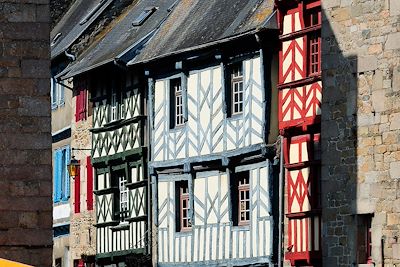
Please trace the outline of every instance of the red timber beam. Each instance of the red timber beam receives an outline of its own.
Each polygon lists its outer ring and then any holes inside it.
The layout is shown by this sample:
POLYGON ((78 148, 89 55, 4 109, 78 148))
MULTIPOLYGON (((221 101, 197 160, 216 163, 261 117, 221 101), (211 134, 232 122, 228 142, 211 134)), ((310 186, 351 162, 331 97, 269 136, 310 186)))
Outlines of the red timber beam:
POLYGON ((276 6, 278 13, 278 23, 280 31, 279 64, 279 79, 277 88, 279 97, 279 129, 284 138, 283 144, 287 197, 287 210, 286 216, 288 220, 286 252, 285 259, 290 260, 292 266, 321 266, 321 221, 320 198, 320 124, 322 95, 321 68, 321 0, 276 0, 276 6))

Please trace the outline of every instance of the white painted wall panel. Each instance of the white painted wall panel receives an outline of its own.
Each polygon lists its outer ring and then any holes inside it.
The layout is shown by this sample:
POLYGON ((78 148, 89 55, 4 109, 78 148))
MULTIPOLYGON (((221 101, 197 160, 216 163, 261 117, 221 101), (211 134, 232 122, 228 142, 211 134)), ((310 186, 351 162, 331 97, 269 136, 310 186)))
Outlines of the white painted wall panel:
POLYGON ((222 67, 218 66, 190 72, 187 78, 187 98, 188 120, 181 129, 168 129, 170 110, 168 106, 169 101, 168 86, 168 79, 155 81, 154 107, 155 113, 154 122, 152 160, 157 161, 181 159, 203 155, 207 155, 240 148, 255 144, 263 143, 263 120, 265 116, 263 110, 263 90, 261 86, 261 62, 259 57, 243 61, 245 78, 244 82, 245 94, 244 113, 233 118, 225 119, 223 90, 221 81, 223 74, 222 67))
MULTIPOLYGON (((229 182, 226 173, 212 172, 198 173, 193 181, 194 187, 194 219, 192 231, 183 233, 175 233, 175 182, 171 181, 165 182, 164 180, 158 182, 159 194, 158 204, 159 210, 158 218, 160 226, 159 250, 159 262, 193 262, 213 261, 225 259, 243 259, 252 257, 271 256, 271 239, 270 216, 268 210, 269 206, 268 185, 269 175, 268 162, 239 167, 250 171, 251 193, 251 221, 249 226, 243 227, 231 226, 229 219, 229 213, 223 211, 232 207, 229 201, 229 182), (165 236, 161 232, 165 230, 165 236)), ((178 177, 170 176, 176 180, 178 177)))

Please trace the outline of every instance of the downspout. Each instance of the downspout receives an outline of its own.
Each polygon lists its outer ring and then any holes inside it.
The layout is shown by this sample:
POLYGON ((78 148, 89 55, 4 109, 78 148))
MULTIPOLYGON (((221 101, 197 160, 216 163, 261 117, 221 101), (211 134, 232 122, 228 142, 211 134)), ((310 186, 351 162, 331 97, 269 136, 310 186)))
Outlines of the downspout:
POLYGON ((64 52, 67 57, 71 59, 71 61, 75 61, 76 58, 75 55, 72 54, 67 52, 67 50, 64 51, 66 52, 64 52))
POLYGON ((284 222, 283 218, 284 212, 284 188, 285 184, 284 177, 284 167, 283 146, 283 137, 281 134, 280 139, 280 162, 279 183, 279 221, 278 230, 279 234, 278 245, 278 267, 282 267, 283 265, 283 246, 284 222))

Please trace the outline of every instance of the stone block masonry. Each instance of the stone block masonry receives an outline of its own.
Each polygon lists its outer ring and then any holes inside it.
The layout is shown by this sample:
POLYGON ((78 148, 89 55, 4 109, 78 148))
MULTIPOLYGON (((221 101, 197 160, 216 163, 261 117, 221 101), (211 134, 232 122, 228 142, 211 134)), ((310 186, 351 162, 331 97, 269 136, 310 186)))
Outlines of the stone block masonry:
POLYGON ((49 49, 49 13, 48 0, 24 0, 20 1, 0 1, 0 189, 0 257, 9 259, 40 267, 47 267, 52 265, 52 194, 50 94, 49 49))
POLYGON ((370 239, 371 245, 370 262, 374 262, 376 266, 400 266, 399 248, 400 240, 400 173, 400 103, 399 99, 400 81, 400 35, 398 23, 400 19, 400 1, 394 0, 375 1, 371 0, 348 0, 337 1, 323 0, 322 46, 323 78, 325 86, 324 97, 322 109, 322 214, 323 266, 357 266, 363 257, 360 242, 361 221, 371 217, 370 230, 370 239))

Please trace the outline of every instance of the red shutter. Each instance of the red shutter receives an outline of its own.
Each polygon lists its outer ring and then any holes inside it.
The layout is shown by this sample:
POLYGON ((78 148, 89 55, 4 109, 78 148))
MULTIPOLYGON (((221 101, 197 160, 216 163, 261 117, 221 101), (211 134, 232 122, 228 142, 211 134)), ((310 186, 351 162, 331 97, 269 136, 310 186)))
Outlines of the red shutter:
POLYGON ((93 169, 91 163, 91 159, 89 155, 87 158, 87 210, 93 210, 93 169))
POLYGON ((85 89, 87 88, 83 89, 82 107, 82 115, 81 119, 83 120, 86 119, 87 102, 87 89, 85 89))
POLYGON ((86 119, 87 100, 87 90, 81 87, 81 88, 78 89, 78 93, 76 96, 76 110, 75 112, 76 122, 86 119))
POLYGON ((80 169, 78 169, 77 176, 75 177, 74 184, 74 209, 75 213, 80 213, 80 169))
POLYGON ((77 123, 78 119, 78 116, 79 112, 78 114, 79 108, 79 91, 78 91, 75 99, 76 103, 75 116, 75 120, 77 123))

